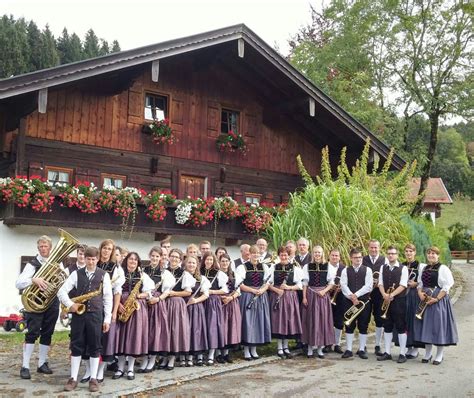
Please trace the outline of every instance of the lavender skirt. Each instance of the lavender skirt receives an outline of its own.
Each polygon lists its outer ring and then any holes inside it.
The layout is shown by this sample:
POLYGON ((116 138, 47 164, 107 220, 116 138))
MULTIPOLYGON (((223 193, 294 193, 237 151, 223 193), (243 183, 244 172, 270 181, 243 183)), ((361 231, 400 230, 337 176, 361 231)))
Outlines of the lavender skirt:
POLYGON ((270 312, 268 298, 266 293, 259 296, 251 308, 247 310, 247 305, 251 302, 254 296, 252 293, 247 292, 243 292, 240 298, 240 306, 242 317, 242 344, 250 346, 262 345, 271 342, 271 331, 270 312))
POLYGON ((172 297, 167 299, 166 300, 168 315, 168 319, 171 337, 169 343, 170 345, 169 352, 174 355, 180 354, 184 354, 190 351, 190 324, 185 300, 181 297, 172 297))
MULTIPOLYGON (((416 318, 415 317, 420 301, 417 291, 417 288, 409 288, 406 297, 406 312, 407 334, 407 347, 417 347, 419 348, 424 347, 424 344, 415 341, 414 336, 415 322, 416 318)), ((394 335, 395 338, 395 332, 394 335)))
MULTIPOLYGON (((146 299, 138 299, 137 301, 140 307, 139 310, 134 311, 127 322, 117 322, 118 327, 116 339, 116 354, 119 355, 140 356, 148 354, 149 339, 148 338, 149 323, 148 316, 148 307, 146 299)), ((124 293, 121 299, 121 303, 123 304, 128 296, 128 293, 124 293)))
POLYGON ((299 304, 297 292, 287 290, 281 298, 278 305, 276 305, 278 297, 278 294, 274 292, 270 292, 271 325, 272 337, 281 339, 294 338, 299 338, 302 332, 302 327, 299 304))
POLYGON ((210 295, 204 304, 205 308, 207 328, 208 344, 209 349, 224 348, 226 343, 227 327, 224 317, 223 304, 220 295, 210 295))
POLYGON ((242 318, 241 311, 238 297, 227 304, 228 305, 223 305, 224 324, 226 325, 226 332, 225 347, 230 348, 237 345, 241 343, 242 329, 242 318))
POLYGON ((201 302, 196 304, 188 305, 187 309, 190 327, 190 347, 189 351, 195 354, 201 353, 208 350, 208 337, 206 320, 206 316, 204 304, 201 302))
POLYGON ((301 339, 303 343, 312 346, 322 346, 335 344, 335 335, 333 325, 333 316, 329 294, 327 294, 322 298, 317 292, 324 289, 324 287, 311 288, 308 286, 307 293, 308 306, 302 305, 302 322, 303 330, 301 339))
POLYGON ((102 360, 105 362, 111 362, 114 360, 114 356, 116 352, 116 343, 118 327, 118 323, 114 321, 111 321, 110 327, 108 332, 102 334, 102 360))
MULTIPOLYGON (((422 321, 415 319, 414 330, 414 340, 426 344, 432 344, 441 346, 456 345, 458 341, 458 334, 451 303, 449 296, 445 295, 439 302, 427 307, 424 313, 422 321)), ((440 290, 441 289, 437 288, 434 291, 435 298, 440 290)))
MULTIPOLYGON (((149 354, 163 354, 169 352, 170 348, 170 330, 168 318, 168 308, 165 301, 160 301, 157 303, 149 306, 149 354)), ((162 294, 159 292, 155 292, 153 297, 158 297, 162 294)))

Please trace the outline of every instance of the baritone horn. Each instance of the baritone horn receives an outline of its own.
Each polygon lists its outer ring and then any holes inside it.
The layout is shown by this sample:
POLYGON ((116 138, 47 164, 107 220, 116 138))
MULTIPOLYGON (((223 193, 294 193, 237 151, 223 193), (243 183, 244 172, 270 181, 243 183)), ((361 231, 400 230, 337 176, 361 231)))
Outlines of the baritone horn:
POLYGON ((44 312, 51 304, 57 295, 59 290, 67 278, 66 272, 61 268, 60 264, 69 254, 75 250, 79 241, 69 233, 59 228, 60 238, 58 242, 51 252, 45 263, 39 269, 34 276, 36 278, 43 278, 48 285, 47 290, 41 290, 37 285, 33 284, 23 290, 21 299, 24 307, 27 312, 38 313, 44 312))
POLYGON ((351 306, 344 314, 344 325, 346 326, 350 326, 355 319, 360 315, 365 308, 368 303, 369 303, 370 299, 366 300, 368 301, 359 301, 359 304, 351 306))

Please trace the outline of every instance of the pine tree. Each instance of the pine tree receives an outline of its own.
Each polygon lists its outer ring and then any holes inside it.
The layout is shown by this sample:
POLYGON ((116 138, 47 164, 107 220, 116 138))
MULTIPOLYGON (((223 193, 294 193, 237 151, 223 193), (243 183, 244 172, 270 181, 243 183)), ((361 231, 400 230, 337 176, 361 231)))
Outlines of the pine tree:
POLYGON ((87 59, 96 57, 100 55, 99 43, 99 39, 98 38, 92 29, 91 30, 90 28, 86 34, 84 43, 83 50, 84 59, 87 59))
POLYGON ((70 37, 70 39, 67 58, 64 63, 75 62, 79 61, 83 59, 83 49, 81 40, 77 34, 73 33, 70 37))
POLYGON ((112 48, 111 52, 113 53, 122 51, 121 50, 121 48, 118 41, 116 40, 114 40, 112 44, 112 48))
POLYGON ((101 39, 101 46, 99 51, 99 55, 101 56, 109 54, 110 52, 109 46, 107 41, 103 39, 101 39))
POLYGON ((42 46, 42 42, 41 33, 36 24, 32 21, 30 21, 27 30, 28 36, 29 52, 28 56, 29 60, 28 70, 31 71, 40 69, 41 51, 42 46))
POLYGON ((0 77, 4 78, 23 73, 28 71, 28 61, 25 55, 28 50, 28 44, 26 30, 26 24, 24 21, 17 24, 13 18, 13 16, 4 15, 0 21, 0 77))
POLYGON ((41 69, 53 67, 59 65, 60 61, 57 49, 56 48, 56 42, 52 33, 49 28, 48 23, 42 33, 41 40, 41 46, 40 61, 39 65, 41 69))
POLYGON ((70 43, 70 38, 68 32, 66 28, 64 28, 62 32, 62 34, 57 40, 56 45, 59 57, 60 57, 60 63, 63 64, 68 63, 67 58, 67 54, 70 43))

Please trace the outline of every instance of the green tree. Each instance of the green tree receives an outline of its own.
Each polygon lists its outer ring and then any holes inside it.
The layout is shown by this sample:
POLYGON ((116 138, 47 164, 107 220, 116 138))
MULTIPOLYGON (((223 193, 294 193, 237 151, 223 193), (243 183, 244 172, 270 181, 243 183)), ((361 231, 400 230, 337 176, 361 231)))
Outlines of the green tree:
POLYGON ((69 35, 67 30, 68 29, 64 28, 62 34, 57 41, 57 47, 60 58, 60 63, 65 64, 82 60, 82 44, 80 38, 74 33, 71 35, 69 35))
POLYGON ((114 40, 112 44, 112 47, 111 52, 113 53, 122 51, 121 50, 118 40, 114 40))
POLYGON ((24 19, 17 21, 14 20, 13 16, 4 15, 0 20, 0 77, 4 78, 23 73, 28 72, 28 44, 26 26, 24 19))
POLYGON ((83 47, 83 53, 84 59, 87 59, 96 57, 100 55, 99 39, 98 38, 92 29, 89 29, 86 34, 83 47))
POLYGON ((42 33, 41 40, 40 54, 39 63, 39 68, 42 69, 53 67, 59 65, 60 61, 57 49, 56 48, 56 42, 53 35, 50 30, 48 25, 46 25, 42 33))
POLYGON ((33 21, 30 21, 27 29, 29 49, 29 64, 28 68, 30 71, 37 70, 41 68, 40 63, 41 57, 42 41, 42 37, 41 32, 33 21))
POLYGON ((110 53, 109 45, 107 41, 102 39, 101 40, 101 44, 99 52, 100 56, 106 55, 110 53))

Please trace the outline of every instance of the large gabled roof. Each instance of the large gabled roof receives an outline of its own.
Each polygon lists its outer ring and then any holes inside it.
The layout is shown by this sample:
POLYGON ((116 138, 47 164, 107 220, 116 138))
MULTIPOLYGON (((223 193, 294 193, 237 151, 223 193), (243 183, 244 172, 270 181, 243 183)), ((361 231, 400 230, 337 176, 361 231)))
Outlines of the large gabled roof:
MULTIPOLYGON (((252 47, 302 91, 331 113, 343 124, 363 141, 370 137, 372 148, 384 158, 388 156, 389 148, 371 132, 351 116, 341 107, 306 78, 273 49, 244 24, 237 25, 155 44, 78 62, 38 71, 0 80, 0 99, 12 97, 42 89, 59 85, 127 68, 184 53, 240 39, 252 47)), ((393 158, 393 165, 397 168, 401 168, 405 162, 396 153, 393 158)))

